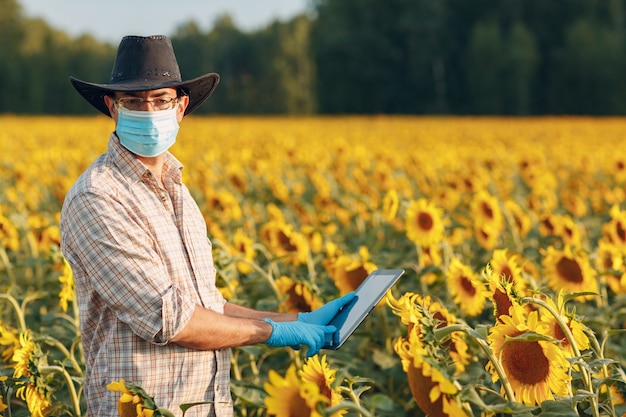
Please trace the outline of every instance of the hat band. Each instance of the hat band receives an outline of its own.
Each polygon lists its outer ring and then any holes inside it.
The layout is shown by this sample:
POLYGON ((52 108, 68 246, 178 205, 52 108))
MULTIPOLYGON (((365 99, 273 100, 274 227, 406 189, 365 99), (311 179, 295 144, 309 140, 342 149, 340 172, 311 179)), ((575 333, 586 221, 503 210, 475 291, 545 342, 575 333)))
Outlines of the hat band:
POLYGON ((122 71, 116 72, 111 76, 110 83, 117 83, 127 81, 132 81, 140 79, 161 79, 166 78, 172 81, 178 82, 182 80, 181 76, 179 72, 172 72, 168 70, 154 69, 144 69, 141 71, 122 71))

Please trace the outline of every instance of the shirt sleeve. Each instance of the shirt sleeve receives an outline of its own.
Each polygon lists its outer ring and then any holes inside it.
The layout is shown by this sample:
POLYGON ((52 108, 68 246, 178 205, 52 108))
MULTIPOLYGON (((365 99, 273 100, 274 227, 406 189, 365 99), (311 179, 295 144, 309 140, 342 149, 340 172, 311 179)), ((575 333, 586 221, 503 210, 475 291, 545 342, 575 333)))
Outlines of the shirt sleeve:
POLYGON ((66 222, 72 226, 67 228, 67 240, 71 242, 71 254, 84 272, 90 290, 97 293, 107 307, 114 311, 118 319, 129 326, 136 335, 151 343, 164 344, 188 323, 197 303, 194 297, 185 293, 174 284, 143 219, 112 195, 90 191, 76 195, 65 210, 66 222))

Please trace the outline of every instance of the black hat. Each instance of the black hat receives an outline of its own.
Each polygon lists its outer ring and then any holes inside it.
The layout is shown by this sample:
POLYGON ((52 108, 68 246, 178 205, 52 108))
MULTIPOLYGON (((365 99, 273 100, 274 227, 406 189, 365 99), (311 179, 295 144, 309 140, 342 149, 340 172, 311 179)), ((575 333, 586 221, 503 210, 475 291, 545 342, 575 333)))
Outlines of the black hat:
POLYGON ((92 105, 106 115, 111 116, 103 99, 104 95, 113 92, 130 92, 145 91, 166 88, 175 88, 183 90, 189 97, 189 104, 184 114, 190 114, 210 96, 219 83, 219 75, 215 73, 209 73, 188 81, 182 81, 180 71, 170 39, 165 36, 126 36, 121 40, 108 84, 100 84, 85 82, 70 76, 70 81, 76 90, 92 105))

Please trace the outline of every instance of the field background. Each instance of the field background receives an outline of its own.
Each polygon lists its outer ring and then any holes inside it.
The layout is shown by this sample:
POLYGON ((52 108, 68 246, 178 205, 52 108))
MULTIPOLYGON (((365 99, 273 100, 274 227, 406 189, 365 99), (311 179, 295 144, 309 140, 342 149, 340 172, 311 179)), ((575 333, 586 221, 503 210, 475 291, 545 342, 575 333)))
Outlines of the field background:
MULTIPOLYGON (((597 259, 604 226, 612 220, 611 207, 621 208, 625 202, 626 166, 626 121, 621 118, 494 118, 373 116, 369 117, 214 117, 190 116, 183 121, 177 143, 170 149, 184 164, 183 178, 205 215, 224 293, 231 301, 266 310, 288 307, 277 283, 283 275, 304 286, 322 303, 338 296, 353 270, 404 268, 408 273, 392 291, 396 297, 409 292, 427 295, 439 300, 460 319, 475 327, 493 323, 493 307, 488 303, 482 314, 470 318, 454 303, 445 279, 452 258, 460 259, 479 275, 497 251, 503 249, 524 259, 525 273, 535 281, 535 287, 554 295, 544 270, 542 249, 567 247, 567 237, 541 229, 547 216, 567 218, 575 227, 576 245, 588 258, 602 296, 577 304, 576 308, 603 341, 610 329, 624 329, 626 281, 622 293, 608 285, 597 259), (423 247, 407 237, 407 210, 411 203, 423 198, 440 209, 446 232, 437 246, 442 258, 438 263, 428 259, 423 247), (482 221, 471 210, 474 196, 486 191, 505 214, 505 223, 492 244, 486 245, 474 233, 474 226, 482 221), (530 227, 521 232, 506 209, 510 201, 519 206, 530 227), (390 217, 384 197, 397 194, 398 210, 390 217), (269 238, 275 230, 290 241, 282 246, 269 238), (252 256, 241 251, 245 246, 253 249, 252 256)), ((56 117, 0 116, 0 240, 2 288, 0 348, 4 348, 4 375, 14 375, 12 335, 28 331, 41 347, 42 386, 48 387, 57 415, 79 415, 82 374, 75 305, 70 297, 65 312, 61 304, 63 262, 58 249, 58 222, 64 194, 80 174, 105 148, 114 123, 105 117, 56 117)), ((324 353, 347 392, 360 394, 360 405, 374 415, 420 416, 395 349, 394 343, 407 329, 386 305, 379 306, 341 351, 324 353)), ((304 356, 301 352, 255 346, 233 351, 233 391, 239 416, 265 415, 263 385, 271 368, 283 376, 291 363, 301 364, 304 356)), ((605 354, 623 368, 626 340, 620 332, 606 342, 605 354)), ((472 369, 458 379, 462 382, 490 379, 484 374, 485 357, 475 348, 472 369)), ((11 398, 13 415, 26 415, 26 405, 10 391, 4 391, 3 399, 11 398)))

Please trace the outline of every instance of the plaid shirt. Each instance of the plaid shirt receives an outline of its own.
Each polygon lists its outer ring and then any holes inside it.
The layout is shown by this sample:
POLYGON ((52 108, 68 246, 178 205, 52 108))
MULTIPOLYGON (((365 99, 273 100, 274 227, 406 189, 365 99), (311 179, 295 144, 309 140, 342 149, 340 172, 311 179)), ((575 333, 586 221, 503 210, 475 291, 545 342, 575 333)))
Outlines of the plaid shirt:
POLYGON ((120 144, 116 134, 111 134, 108 151, 97 159, 75 183, 66 197, 61 216, 62 251, 73 270, 79 305, 82 340, 86 365, 85 392, 89 416, 116 417, 119 394, 106 390, 107 383, 122 379, 140 384, 155 400, 158 405, 180 415, 179 404, 203 401, 215 401, 215 405, 192 407, 185 416, 233 416, 233 410, 230 392, 230 350, 204 351, 193 350, 167 342, 187 324, 197 304, 221 313, 225 302, 215 285, 216 270, 213 263, 211 243, 207 237, 206 226, 200 210, 181 180, 182 164, 167 152, 162 178, 165 189, 161 188, 152 173, 120 144))

